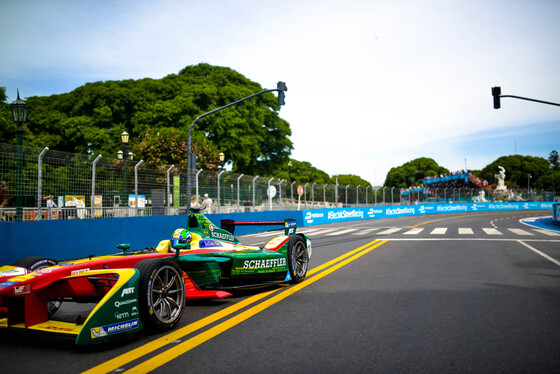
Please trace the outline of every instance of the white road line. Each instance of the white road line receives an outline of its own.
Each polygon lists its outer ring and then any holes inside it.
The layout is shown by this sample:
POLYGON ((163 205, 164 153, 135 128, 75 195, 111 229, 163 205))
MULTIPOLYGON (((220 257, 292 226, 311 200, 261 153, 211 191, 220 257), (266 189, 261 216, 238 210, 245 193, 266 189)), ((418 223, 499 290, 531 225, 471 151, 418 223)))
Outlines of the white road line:
POLYGON ((520 240, 517 240, 517 243, 518 242, 534 252, 538 254, 552 262, 557 265, 560 266, 560 261, 557 260, 549 256, 533 247, 520 240))
POLYGON ((482 228, 483 231, 488 235, 504 235, 501 232, 494 228, 482 228))
POLYGON ((424 230, 424 228, 414 228, 404 233, 406 235, 416 235, 420 233, 420 232, 424 230))
POLYGON ((322 229, 324 230, 320 230, 312 234, 317 235, 322 235, 336 230, 338 229, 322 229))
POLYGON ((462 227, 458 228, 458 234, 461 235, 470 235, 474 234, 473 230, 470 228, 460 228, 462 227))
POLYGON ((352 234, 353 235, 365 235, 371 233, 373 231, 378 230, 378 228, 368 228, 370 229, 366 229, 352 234))
POLYGON ((533 229, 533 230, 545 235, 552 236, 560 236, 560 233, 557 232, 544 229, 533 229))
POLYGON ((446 233, 447 229, 446 227, 437 227, 439 228, 434 228, 432 232, 429 234, 434 235, 442 235, 446 233))
POLYGON ((401 228, 390 228, 388 229, 378 233, 380 235, 385 235, 394 233, 401 230, 401 228))
POLYGON ((347 234, 351 232, 357 231, 359 229, 355 228, 350 228, 352 229, 348 229, 337 231, 330 233, 326 234, 326 236, 335 236, 340 235, 347 234))
POLYGON ((508 228, 509 231, 515 234, 520 235, 528 236, 532 236, 535 235, 527 231, 521 229, 515 228, 508 228))

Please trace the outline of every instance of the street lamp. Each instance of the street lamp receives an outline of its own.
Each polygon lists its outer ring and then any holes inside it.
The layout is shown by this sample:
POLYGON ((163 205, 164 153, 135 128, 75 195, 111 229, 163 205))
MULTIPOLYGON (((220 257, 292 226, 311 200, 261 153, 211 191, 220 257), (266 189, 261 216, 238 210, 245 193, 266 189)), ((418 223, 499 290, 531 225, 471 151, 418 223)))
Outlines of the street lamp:
POLYGON ((225 154, 222 152, 220 152, 219 155, 219 164, 218 168, 221 169, 222 169, 224 164, 225 158, 225 154))
POLYGON ((290 160, 288 164, 289 170, 289 180, 291 183, 292 179, 292 163, 290 160))
POLYGON ((17 92, 17 99, 11 104, 11 108, 14 121, 17 123, 16 139, 17 145, 16 153, 17 159, 16 191, 16 221, 22 221, 22 187, 23 179, 22 181, 23 147, 22 143, 23 129, 22 124, 26 121, 28 108, 26 103, 19 98, 19 89, 17 92))

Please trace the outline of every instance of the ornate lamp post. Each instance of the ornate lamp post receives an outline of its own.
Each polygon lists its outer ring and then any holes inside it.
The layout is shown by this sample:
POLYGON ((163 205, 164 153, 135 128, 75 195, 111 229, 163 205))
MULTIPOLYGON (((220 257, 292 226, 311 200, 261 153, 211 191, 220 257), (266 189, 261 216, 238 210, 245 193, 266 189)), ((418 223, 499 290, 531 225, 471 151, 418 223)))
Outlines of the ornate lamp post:
POLYGON ((133 160, 133 155, 128 145, 129 143, 129 134, 124 130, 121 135, 121 141, 123 145, 121 150, 119 150, 117 156, 119 160, 123 160, 124 185, 123 188, 124 196, 126 204, 128 204, 127 182, 127 160, 133 160))
POLYGON ((223 168, 225 159, 225 154, 222 152, 220 152, 219 155, 219 164, 218 168, 221 169, 223 168))
POLYGON ((23 154, 23 144, 22 146, 23 129, 22 124, 26 121, 28 108, 26 103, 19 98, 19 89, 17 92, 17 99, 11 104, 11 108, 14 121, 17 123, 16 139, 17 145, 16 153, 17 159, 16 191, 16 221, 22 221, 22 186, 23 180, 22 176, 23 154))
POLYGON ((291 184, 292 180, 292 166, 293 166, 291 161, 290 160, 288 164, 289 170, 289 181, 291 184))

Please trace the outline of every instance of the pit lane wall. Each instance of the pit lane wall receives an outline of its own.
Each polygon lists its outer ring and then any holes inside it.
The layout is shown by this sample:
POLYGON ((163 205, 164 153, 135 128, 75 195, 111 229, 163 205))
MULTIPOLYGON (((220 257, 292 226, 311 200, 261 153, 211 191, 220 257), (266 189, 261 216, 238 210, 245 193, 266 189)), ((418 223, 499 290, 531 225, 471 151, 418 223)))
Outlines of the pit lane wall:
MULTIPOLYGON (((132 251, 158 245, 160 240, 168 239, 176 228, 186 227, 187 215, 171 216, 131 217, 98 219, 38 221, 24 222, 0 222, 0 265, 11 264, 22 257, 31 256, 41 256, 59 260, 82 258, 91 255, 104 255, 118 252, 116 245, 120 243, 129 243, 132 251)), ((553 207, 551 202, 510 202, 506 203, 471 203, 411 205, 304 210, 300 211, 277 211, 223 214, 211 214, 207 217, 219 226, 221 219, 231 219, 239 221, 275 221, 291 218, 295 219, 298 227, 338 222, 419 215, 471 212, 542 210, 551 211, 553 207)), ((242 226, 236 228, 235 235, 249 234, 278 228, 278 226, 242 226)), ((556 207, 556 218, 560 217, 560 208, 556 207)))
POLYGON ((553 205, 553 214, 552 219, 553 223, 560 226, 560 203, 556 203, 554 204, 553 205))

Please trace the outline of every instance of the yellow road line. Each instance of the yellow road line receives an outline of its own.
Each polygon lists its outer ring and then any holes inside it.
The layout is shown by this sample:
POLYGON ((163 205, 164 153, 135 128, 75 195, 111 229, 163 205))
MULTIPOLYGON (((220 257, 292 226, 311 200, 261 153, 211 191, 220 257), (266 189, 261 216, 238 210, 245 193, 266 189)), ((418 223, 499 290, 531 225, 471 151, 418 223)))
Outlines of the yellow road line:
MULTIPOLYGON (((107 373, 125 365, 135 360, 187 335, 242 309, 276 292, 282 290, 282 288, 277 289, 257 294, 200 320, 190 324, 184 327, 173 331, 161 337, 122 355, 114 358, 84 372, 82 374, 107 373)), ((336 263, 370 246, 374 241, 349 252, 322 265, 308 271, 307 275, 311 275, 336 263)))
POLYGON ((245 311, 186 341, 177 345, 130 369, 125 373, 148 373, 218 335, 253 316, 322 278, 328 275, 373 250, 387 241, 374 241, 366 245, 366 249, 339 263, 319 274, 285 290, 281 293, 274 296, 245 311))

